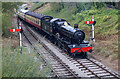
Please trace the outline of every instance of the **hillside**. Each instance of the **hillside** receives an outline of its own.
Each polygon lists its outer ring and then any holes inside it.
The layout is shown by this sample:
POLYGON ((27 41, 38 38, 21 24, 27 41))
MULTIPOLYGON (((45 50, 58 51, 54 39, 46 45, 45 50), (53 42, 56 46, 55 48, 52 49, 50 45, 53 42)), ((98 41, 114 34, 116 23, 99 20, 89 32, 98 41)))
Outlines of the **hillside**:
POLYGON ((100 2, 98 3, 48 3, 43 6, 35 11, 35 12, 40 13, 47 15, 53 16, 55 18, 61 18, 67 20, 73 27, 73 24, 77 24, 79 25, 79 29, 82 29, 86 34, 86 40, 90 41, 91 33, 91 25, 87 25, 83 22, 88 21, 90 21, 93 15, 94 17, 96 22, 95 29, 95 38, 96 42, 94 44, 94 50, 92 54, 90 55, 94 56, 94 57, 110 67, 111 67, 116 70, 118 69, 118 22, 118 17, 119 13, 118 12, 119 10, 115 8, 115 6, 113 4, 109 3, 104 3, 100 2), (109 63, 106 63, 107 62, 109 63), (111 64, 112 63, 114 64, 111 64), (117 66, 114 66, 115 65, 117 66))

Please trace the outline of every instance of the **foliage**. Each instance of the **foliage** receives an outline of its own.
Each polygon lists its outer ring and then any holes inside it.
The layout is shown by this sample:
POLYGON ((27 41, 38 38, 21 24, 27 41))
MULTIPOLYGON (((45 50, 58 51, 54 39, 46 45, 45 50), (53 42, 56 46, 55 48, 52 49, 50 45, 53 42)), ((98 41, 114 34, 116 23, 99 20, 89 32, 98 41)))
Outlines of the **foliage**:
POLYGON ((9 17, 8 13, 2 13, 2 36, 5 37, 10 37, 11 35, 9 26, 10 28, 12 24, 9 18, 9 17))
POLYGON ((13 17, 13 12, 14 12, 13 8, 16 8, 16 10, 18 6, 22 4, 22 2, 2 2, 2 33, 3 31, 2 36, 5 37, 9 37, 13 34, 10 33, 10 28, 12 25, 12 21, 11 23, 10 17, 13 17))
POLYGON ((2 7, 3 11, 1 12, 6 12, 10 11, 13 12, 14 10, 12 9, 16 8, 17 9, 19 5, 22 5, 24 3, 20 2, 2 2, 2 7))

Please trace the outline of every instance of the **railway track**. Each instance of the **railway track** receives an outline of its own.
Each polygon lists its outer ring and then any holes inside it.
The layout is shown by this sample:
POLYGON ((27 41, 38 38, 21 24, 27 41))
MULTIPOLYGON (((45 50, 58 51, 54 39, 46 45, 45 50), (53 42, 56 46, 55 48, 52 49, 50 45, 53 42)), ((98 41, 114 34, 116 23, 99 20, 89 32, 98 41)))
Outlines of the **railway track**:
MULTIPOLYGON (((35 42, 38 41, 43 47, 44 48, 48 51, 46 52, 50 52, 49 53, 43 53, 45 56, 47 54, 47 57, 50 58, 49 61, 51 58, 52 66, 52 71, 56 73, 56 75, 55 76, 59 78, 60 77, 67 77, 78 78, 77 74, 76 74, 70 69, 69 68, 66 64, 61 61, 49 48, 42 42, 41 43, 41 39, 40 41, 36 36, 29 28, 30 27, 25 27, 24 25, 23 30, 25 30, 23 33, 23 34, 27 40, 30 44, 31 45, 33 46, 36 51, 38 48, 39 47, 35 45, 35 42)), ((36 53, 40 54, 42 53, 38 52, 36 53)))
POLYGON ((94 78, 109 78, 120 79, 120 75, 117 73, 112 71, 101 63, 92 58, 88 56, 87 58, 73 58, 66 52, 65 52, 56 46, 53 45, 54 47, 58 49, 61 53, 67 57, 71 62, 72 63, 76 64, 77 68, 78 66, 81 71, 84 71, 84 73, 86 73, 89 77, 94 78))
MULTIPOLYGON (((112 78, 119 79, 120 77, 119 75, 113 72, 109 69, 99 62, 93 59, 88 57, 89 58, 83 59, 73 58, 69 56, 70 55, 66 53, 59 48, 53 44, 51 45, 60 52, 65 56, 66 56, 66 57, 70 62, 75 64, 76 66, 77 67, 78 67, 80 71, 83 71, 86 75, 87 73, 88 77, 95 78, 112 78)), ((53 67, 53 70, 58 69, 58 70, 55 71, 61 71, 63 74, 66 74, 63 76, 68 77, 73 77, 77 78, 78 77, 77 74, 73 73, 76 71, 70 71, 72 70, 68 68, 70 68, 67 64, 67 66, 62 62, 60 58, 55 55, 53 51, 52 51, 42 42, 39 43, 42 44, 42 45, 51 55, 50 59, 51 58, 52 58, 54 63, 56 59, 58 63, 59 61, 59 63, 53 65, 54 69, 53 67), (64 71, 68 73, 67 74, 63 73, 64 71), (64 68, 64 69, 61 68, 65 67, 64 68), (60 63, 60 67, 59 65, 60 63)), ((29 31, 33 37, 37 40, 41 38, 36 37, 36 35, 32 32, 34 31, 31 31, 29 27, 26 28, 30 30, 29 31)), ((61 73, 59 72, 56 74, 61 73)), ((49 42, 48 39, 47 41, 49 42)), ((44 40, 46 40, 45 38, 44 40)))

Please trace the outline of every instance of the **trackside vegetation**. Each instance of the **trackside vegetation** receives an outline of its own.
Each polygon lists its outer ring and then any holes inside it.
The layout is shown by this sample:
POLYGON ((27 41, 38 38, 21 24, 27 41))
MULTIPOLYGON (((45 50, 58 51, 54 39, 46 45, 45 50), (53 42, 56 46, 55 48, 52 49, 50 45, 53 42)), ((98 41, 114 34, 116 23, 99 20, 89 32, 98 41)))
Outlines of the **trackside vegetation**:
POLYGON ((16 10, 18 6, 22 4, 20 1, 19 3, 13 2, 2 2, 2 37, 6 37, 7 38, 11 36, 12 35, 9 30, 10 30, 11 27, 12 29, 12 21, 11 21, 13 18, 14 10, 12 9, 16 8, 16 10), (8 8, 9 6, 9 10, 8 8))
POLYGON ((49 76, 50 70, 50 66, 47 66, 43 67, 43 65, 41 61, 40 62, 39 58, 37 58, 35 53, 34 50, 28 50, 31 51, 29 54, 26 48, 23 48, 23 54, 20 54, 19 48, 17 48, 13 50, 11 47, 11 43, 9 40, 5 46, 4 44, 2 51, 3 49, 3 52, 2 57, 3 55, 2 62, 3 62, 2 65, 3 63, 2 67, 3 65, 2 70, 2 77, 45 77, 49 76))
MULTIPOLYGON (((4 77, 48 77, 50 73, 51 69, 50 71, 50 67, 49 65, 45 66, 42 64, 44 64, 41 59, 41 57, 36 57, 36 55, 35 51, 31 48, 31 50, 28 51, 28 49, 24 47, 23 48, 23 54, 20 54, 19 45, 19 40, 17 36, 10 32, 11 27, 12 28, 15 28, 15 26, 13 26, 14 21, 13 23, 14 16, 13 18, 14 12, 14 10, 13 9, 18 7, 20 5, 24 3, 7 2, 3 2, 2 5, 2 35, 3 39, 2 40, 2 44, 0 44, 0 45, 2 48, 2 50, 0 49, 2 52, 2 73, 0 71, 0 75, 1 73, 3 78, 4 77), (28 52, 30 51, 30 53, 28 52)), ((1 63, 0 65, 1 67, 1 63)))

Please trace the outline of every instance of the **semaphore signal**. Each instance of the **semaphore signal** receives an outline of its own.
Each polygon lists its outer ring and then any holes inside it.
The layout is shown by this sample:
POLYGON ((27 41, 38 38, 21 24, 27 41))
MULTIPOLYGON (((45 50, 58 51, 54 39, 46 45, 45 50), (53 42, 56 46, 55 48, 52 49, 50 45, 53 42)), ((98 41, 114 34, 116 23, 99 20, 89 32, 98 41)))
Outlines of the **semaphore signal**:
POLYGON ((85 21, 85 24, 93 24, 95 22, 93 21, 85 21))
POLYGON ((18 27, 20 29, 10 29, 10 32, 19 32, 19 37, 20 35, 19 39, 21 40, 19 40, 20 44, 20 52, 22 55, 22 36, 21 35, 23 34, 21 34, 23 31, 21 26, 21 22, 18 27))
POLYGON ((96 23, 96 21, 94 21, 94 17, 92 17, 92 21, 85 21, 85 24, 92 24, 92 41, 96 42, 95 41, 94 34, 94 26, 96 23))
POLYGON ((10 32, 17 32, 21 31, 21 29, 10 29, 10 32))

